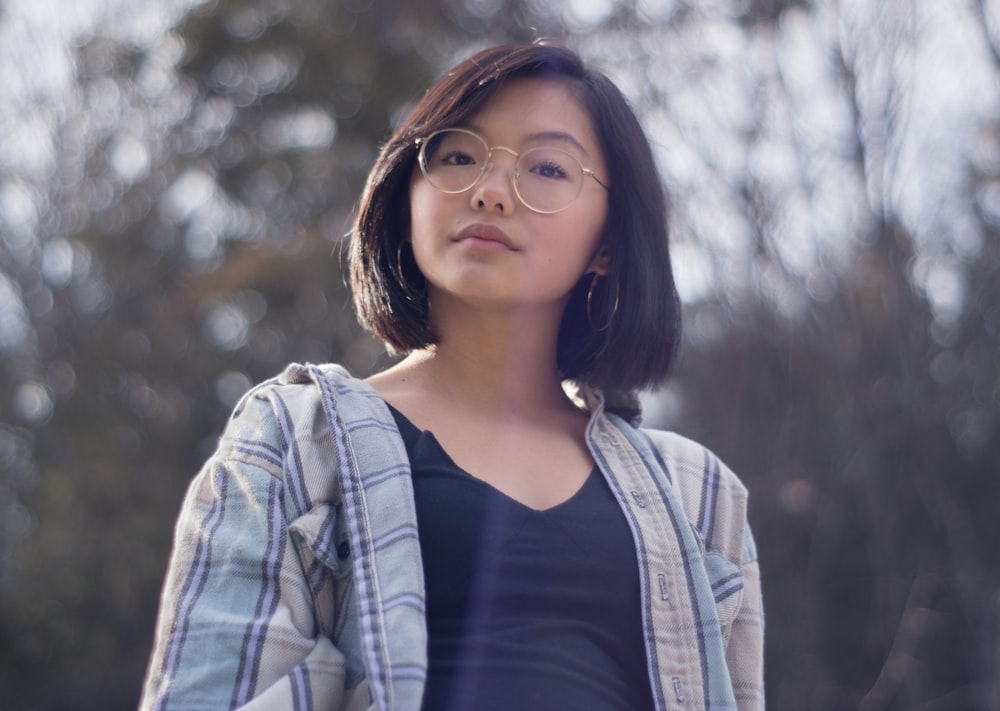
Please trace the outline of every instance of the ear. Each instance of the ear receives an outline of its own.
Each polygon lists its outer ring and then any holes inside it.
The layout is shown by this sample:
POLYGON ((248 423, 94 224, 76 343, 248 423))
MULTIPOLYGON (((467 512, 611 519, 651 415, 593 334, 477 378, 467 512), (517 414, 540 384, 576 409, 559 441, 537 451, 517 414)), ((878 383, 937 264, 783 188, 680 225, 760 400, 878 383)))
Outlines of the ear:
POLYGON ((585 273, 590 274, 595 274, 603 276, 608 274, 610 267, 610 255, 609 251, 605 245, 601 245, 588 266, 585 273))

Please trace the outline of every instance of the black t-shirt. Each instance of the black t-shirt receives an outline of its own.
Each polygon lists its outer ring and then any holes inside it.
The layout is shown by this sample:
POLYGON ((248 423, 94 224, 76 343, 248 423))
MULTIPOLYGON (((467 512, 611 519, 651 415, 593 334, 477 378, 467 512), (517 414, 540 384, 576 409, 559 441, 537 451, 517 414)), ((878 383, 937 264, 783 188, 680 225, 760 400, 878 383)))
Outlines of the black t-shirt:
POLYGON ((642 631, 638 564, 628 523, 601 474, 595 469, 578 492, 561 504, 542 511, 531 509, 458 468, 430 432, 419 430, 391 406, 411 461, 420 544, 425 575, 430 662, 423 711, 537 711, 557 709, 580 711, 639 711, 653 708, 642 631))

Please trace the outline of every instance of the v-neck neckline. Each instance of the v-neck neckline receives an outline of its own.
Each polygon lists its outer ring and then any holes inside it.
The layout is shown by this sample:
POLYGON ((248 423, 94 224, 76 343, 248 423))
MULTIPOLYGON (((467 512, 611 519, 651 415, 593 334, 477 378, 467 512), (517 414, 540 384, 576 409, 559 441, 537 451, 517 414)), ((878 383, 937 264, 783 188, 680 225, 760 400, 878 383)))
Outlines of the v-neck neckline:
MULTIPOLYGON (((583 481, 569 496, 557 503, 545 508, 536 508, 503 491, 489 482, 471 473, 456 463, 431 430, 425 430, 418 427, 394 406, 385 402, 396 422, 406 445, 407 437, 402 431, 404 425, 414 433, 414 443, 421 439, 429 442, 435 453, 439 455, 454 473, 473 483, 483 487, 492 494, 527 512, 538 515, 552 514, 570 505, 582 495, 598 474, 596 463, 583 481)), ((412 460, 411 449, 408 445, 407 451, 412 460)), ((416 451, 417 447, 413 446, 412 451, 416 451)), ((411 460, 411 471, 414 464, 411 460)))

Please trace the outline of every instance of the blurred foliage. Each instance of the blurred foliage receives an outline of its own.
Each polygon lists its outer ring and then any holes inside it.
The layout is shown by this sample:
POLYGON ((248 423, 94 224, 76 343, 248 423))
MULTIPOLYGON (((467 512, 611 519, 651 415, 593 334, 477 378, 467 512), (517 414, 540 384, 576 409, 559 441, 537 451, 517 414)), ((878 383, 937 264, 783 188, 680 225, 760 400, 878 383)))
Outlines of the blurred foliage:
POLYGON ((145 665, 174 516, 188 481, 210 451, 232 404, 251 385, 294 361, 339 361, 361 376, 387 362, 383 350, 355 325, 343 276, 343 239, 357 195, 380 142, 438 72, 477 45, 512 39, 563 38, 613 75, 644 115, 670 190, 678 277, 686 305, 686 344, 676 376, 665 390, 647 397, 648 420, 694 436, 717 450, 747 481, 764 574, 769 705, 779 709, 986 709, 999 707, 1000 561, 993 545, 1000 469, 1000 12, 995 2, 910 2, 606 0, 601 2, 326 0, 108 1, 31 24, 36 2, 0 5, 0 222, 0 707, 35 709, 134 708, 145 665), (40 26, 57 27, 46 45, 40 26))

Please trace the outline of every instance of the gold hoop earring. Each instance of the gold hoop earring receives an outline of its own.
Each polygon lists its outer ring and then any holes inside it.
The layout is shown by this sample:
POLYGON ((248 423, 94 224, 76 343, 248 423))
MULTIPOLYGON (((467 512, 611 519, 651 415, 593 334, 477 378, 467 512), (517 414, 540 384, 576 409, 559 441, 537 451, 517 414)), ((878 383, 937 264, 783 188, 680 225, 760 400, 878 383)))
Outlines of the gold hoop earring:
POLYGON ((601 275, 594 273, 587 295, 586 306, 586 313, 588 322, 592 329, 598 332, 606 331, 610 326, 617 312, 619 305, 619 291, 618 284, 616 281, 615 297, 611 313, 604 325, 600 327, 595 326, 592 318, 591 307, 595 287, 601 275))
POLYGON ((420 300, 423 296, 422 292, 413 289, 406 280, 402 262, 402 249, 407 240, 401 240, 398 245, 397 250, 397 279, 404 293, 408 299, 415 302, 420 300))

